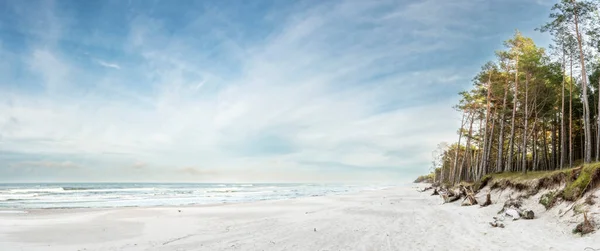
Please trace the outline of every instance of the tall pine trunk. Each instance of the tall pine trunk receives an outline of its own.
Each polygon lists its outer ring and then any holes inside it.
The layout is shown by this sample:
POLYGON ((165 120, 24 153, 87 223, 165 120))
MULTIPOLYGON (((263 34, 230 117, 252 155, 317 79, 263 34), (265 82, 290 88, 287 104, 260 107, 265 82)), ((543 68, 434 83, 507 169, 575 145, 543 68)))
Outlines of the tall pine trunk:
POLYGON ((560 163, 559 168, 560 168, 564 167, 565 163, 566 154, 565 147, 565 116, 564 118, 565 112, 565 75, 566 69, 564 44, 562 53, 563 51, 562 57, 563 55, 562 70, 562 81, 561 102, 561 150, 560 163))
POLYGON ((460 145, 462 136, 462 132, 464 127, 465 120, 464 122, 466 110, 465 112, 464 110, 462 115, 461 122, 461 127, 459 133, 459 137, 456 149, 455 150, 455 155, 453 167, 453 171, 451 177, 452 184, 456 184, 454 182, 455 180, 457 169, 458 158, 460 150, 460 145))
MULTIPOLYGON (((558 112, 553 118, 551 124, 551 129, 552 135, 551 139, 552 161, 549 166, 549 169, 555 169, 556 166, 560 166, 560 159, 559 155, 562 148, 557 144, 559 140, 558 138, 560 134, 560 132, 557 126, 560 120, 558 112)), ((544 140, 546 140, 545 134, 544 136, 544 140)), ((547 130, 543 128, 544 132, 547 130)), ((544 126, 546 125, 542 122, 544 126)))
MULTIPOLYGON (((457 181, 455 183, 459 182, 463 179, 463 175, 467 173, 462 170, 465 168, 465 161, 467 161, 467 165, 470 165, 471 158, 471 147, 470 145, 472 136, 472 132, 474 120, 474 112, 471 112, 471 116, 467 138, 465 154, 466 156, 462 159, 459 170, 458 177, 457 181)), ((467 115, 467 117, 467 122, 469 119, 467 115)))
POLYGON ((491 80, 492 70, 490 69, 488 74, 487 91, 487 101, 485 117, 484 132, 483 148, 482 146, 483 152, 481 155, 481 164, 480 162, 481 167, 477 173, 476 180, 481 179, 482 175, 486 175, 485 170, 487 166, 487 159, 488 153, 487 155, 488 135, 488 129, 490 114, 490 110, 491 88, 491 80))
MULTIPOLYGON (((479 144, 478 149, 479 147, 477 162, 474 174, 474 180, 478 180, 480 175, 482 171, 481 171, 483 164, 482 165, 485 155, 485 150, 484 150, 486 146, 485 143, 485 139, 484 141, 480 141, 479 144)), ((484 120, 480 119, 480 123, 479 128, 481 134, 482 128, 485 132, 487 125, 483 125, 484 120)), ((486 137, 484 134, 484 138, 486 137)))
POLYGON ((508 90, 508 80, 507 78, 506 82, 503 100, 503 104, 501 109, 500 122, 499 142, 498 143, 498 153, 496 167, 496 172, 502 172, 503 170, 502 164, 503 162, 504 135, 505 111, 507 98, 508 90))
POLYGON ((514 146, 515 126, 515 121, 517 105, 518 83, 518 54, 517 56, 515 69, 516 67, 515 78, 514 94, 513 101, 513 109, 511 121, 511 135, 509 141, 509 155, 507 161, 507 169, 508 167, 510 171, 511 169, 512 171, 514 146))
POLYGON ((569 116, 569 167, 572 168, 573 162, 573 140, 572 119, 572 115, 573 111, 572 107, 573 91, 573 63, 572 54, 570 57, 570 84, 569 89, 570 87, 569 94, 570 94, 569 99, 569 111, 570 109, 569 116))
POLYGON ((523 148, 522 165, 522 172, 525 173, 527 172, 527 140, 528 120, 529 116, 528 115, 528 91, 529 73, 526 74, 525 89, 525 103, 524 112, 525 110, 524 119, 523 140, 523 145, 522 143, 523 148))
POLYGON ((582 97, 584 109, 584 124, 585 150, 584 159, 585 163, 591 162, 591 137, 590 116, 590 112, 587 94, 587 76, 584 56, 582 44, 583 44, 582 38, 579 29, 579 19, 577 9, 577 4, 575 0, 571 0, 574 8, 574 20, 576 35, 579 51, 580 61, 581 67, 582 89, 582 97))
POLYGON ((598 91, 597 89, 598 95, 598 103, 597 112, 598 110, 597 117, 597 124, 596 151, 596 159, 594 160, 599 161, 600 159, 600 75, 598 78, 598 91))
MULTIPOLYGON (((545 165, 545 169, 548 170, 552 169, 552 166, 555 163, 554 162, 550 163, 548 157, 548 149, 546 133, 546 122, 545 124, 542 118, 542 134, 544 159, 545 165)), ((552 147, 554 148, 554 153, 556 149, 555 147, 556 147, 554 143, 555 139, 555 133, 554 126, 552 126, 552 145, 553 143, 552 147)))
POLYGON ((532 152, 533 156, 532 161, 533 159, 532 166, 532 170, 539 170, 539 158, 537 146, 538 137, 537 128, 537 112, 534 112, 535 115, 533 123, 532 135, 533 143, 533 150, 532 152))
POLYGON ((497 109, 495 106, 494 109, 491 115, 491 122, 492 124, 491 131, 489 135, 489 141, 487 146, 485 159, 485 163, 483 175, 486 175, 488 172, 492 147, 494 137, 493 137, 495 129, 496 119, 493 118, 497 115, 496 114, 497 109))

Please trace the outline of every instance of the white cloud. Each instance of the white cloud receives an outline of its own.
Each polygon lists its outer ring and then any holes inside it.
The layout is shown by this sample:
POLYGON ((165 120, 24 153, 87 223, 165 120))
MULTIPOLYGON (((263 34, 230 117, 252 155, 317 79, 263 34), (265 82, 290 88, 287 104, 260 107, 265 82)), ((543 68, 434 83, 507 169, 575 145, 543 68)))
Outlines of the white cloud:
MULTIPOLYGON (((85 92, 75 88, 78 93, 71 96, 13 94, 14 105, 0 104, 0 115, 18 119, 18 127, 3 133, 3 145, 13 151, 43 156, 68 155, 84 156, 102 163, 98 168, 129 169, 138 172, 161 173, 156 179, 177 179, 186 175, 223 180, 359 180, 365 178, 382 179, 381 170, 400 173, 413 169, 427 170, 431 150, 441 141, 452 141, 458 120, 450 107, 455 97, 440 97, 436 90, 447 86, 456 89, 461 69, 453 68, 410 69, 426 54, 455 46, 460 36, 441 42, 437 39, 412 40, 401 38, 413 33, 402 22, 392 18, 381 20, 372 18, 381 8, 380 4, 359 1, 342 3, 296 12, 271 34, 265 40, 231 49, 221 53, 233 54, 234 65, 225 64, 195 48, 194 41, 163 32, 162 21, 139 17, 132 24, 128 42, 124 47, 127 53, 144 59, 133 71, 143 74, 131 76, 112 75, 98 76, 85 92), (324 170, 331 166, 352 166, 352 171, 325 174, 315 167, 320 164, 324 170)), ((33 52, 32 67, 44 77, 44 83, 53 86, 61 84, 72 74, 92 74, 85 69, 58 57, 59 53, 46 49, 38 49, 33 52)), ((109 68, 120 69, 118 64, 96 60, 99 65, 109 68)), ((233 38, 219 37, 224 44, 236 44, 233 38)), ((426 26, 431 20, 423 20, 426 26)), ((1 99, 9 94, 0 94, 1 99)))

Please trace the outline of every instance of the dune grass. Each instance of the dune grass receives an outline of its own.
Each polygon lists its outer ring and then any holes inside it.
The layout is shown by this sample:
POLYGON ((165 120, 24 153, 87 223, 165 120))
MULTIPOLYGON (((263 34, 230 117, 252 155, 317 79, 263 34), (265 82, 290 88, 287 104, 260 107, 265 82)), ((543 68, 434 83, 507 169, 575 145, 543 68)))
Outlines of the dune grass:
POLYGON ((568 168, 570 169, 565 169, 549 171, 531 171, 526 173, 518 172, 509 172, 490 174, 485 176, 497 180, 504 179, 514 181, 526 181, 550 177, 554 176, 561 173, 568 174, 577 168, 568 168))
POLYGON ((579 199, 582 194, 600 184, 600 162, 596 162, 572 168, 550 171, 533 171, 525 173, 519 172, 509 172, 490 174, 486 175, 477 183, 483 186, 489 184, 493 187, 504 187, 509 185, 515 187, 524 187, 530 189, 544 187, 541 183, 566 183, 565 188, 558 195, 566 200, 573 201, 579 199), (497 184, 504 184, 500 186, 497 184))

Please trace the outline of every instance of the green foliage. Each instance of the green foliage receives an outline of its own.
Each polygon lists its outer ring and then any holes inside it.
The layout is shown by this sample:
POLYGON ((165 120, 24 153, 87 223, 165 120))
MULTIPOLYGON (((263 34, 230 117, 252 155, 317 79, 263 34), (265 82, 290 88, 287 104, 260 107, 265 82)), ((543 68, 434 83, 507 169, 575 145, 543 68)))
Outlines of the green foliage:
POLYGON ((535 184, 535 180, 540 187, 539 182, 545 179, 554 180, 557 182, 567 181, 566 187, 559 193, 553 192, 543 195, 539 202, 547 208, 551 207, 557 197, 561 197, 566 200, 573 201, 579 199, 581 195, 592 188, 598 183, 600 182, 600 162, 590 164, 586 164, 581 167, 551 171, 537 171, 524 174, 520 172, 509 172, 492 174, 484 176, 482 179, 486 184, 492 180, 493 184, 498 184, 503 182, 506 184, 520 185, 531 187, 535 184))
POLYGON ((563 191, 563 198, 567 200, 572 201, 576 200, 592 186, 594 181, 599 179, 600 171, 600 162, 596 162, 598 163, 587 164, 582 167, 581 171, 576 179, 568 184, 563 191))
POLYGON ((576 204, 573 209, 574 214, 576 215, 583 214, 581 213, 585 212, 585 205, 583 204, 576 204))
POLYGON ((434 173, 429 173, 431 174, 419 176, 414 182, 415 183, 433 183, 434 181, 434 173))
POLYGON ((550 209, 555 203, 557 199, 557 192, 552 191, 554 192, 549 192, 541 196, 539 202, 541 204, 547 209, 550 209))
MULTIPOLYGON (((460 92, 460 102, 454 107, 463 114, 458 143, 451 144, 444 157, 440 172, 441 182, 453 185, 462 181, 474 182, 473 187, 479 189, 489 183, 498 187, 512 187, 519 190, 527 189, 533 192, 567 183, 566 189, 547 198, 545 205, 557 198, 577 199, 599 175, 585 166, 580 178, 571 174, 579 173, 581 169, 563 169, 566 165, 582 163, 584 156, 591 156, 591 144, 596 128, 590 128, 589 118, 594 122, 599 114, 600 62, 596 54, 586 54, 579 42, 600 52, 600 26, 596 25, 600 17, 598 13, 598 1, 580 0, 560 0, 552 9, 550 22, 541 27, 539 31, 552 33, 554 40, 552 56, 543 48, 537 46, 533 40, 518 31, 504 42, 505 49, 496 52, 496 60, 486 63, 474 77, 472 89, 460 92), (587 75, 586 68, 593 69, 591 75, 587 75), (583 41, 575 34, 585 34, 583 41), (575 33, 574 26, 577 17, 578 27, 575 33)), ((585 162, 592 161, 586 157, 585 162)))

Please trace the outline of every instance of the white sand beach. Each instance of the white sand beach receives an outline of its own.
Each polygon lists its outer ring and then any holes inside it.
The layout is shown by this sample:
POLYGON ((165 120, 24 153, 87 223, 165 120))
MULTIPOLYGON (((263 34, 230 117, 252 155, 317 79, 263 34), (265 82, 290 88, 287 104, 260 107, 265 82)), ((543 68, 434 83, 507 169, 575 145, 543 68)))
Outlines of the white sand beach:
POLYGON ((419 193, 414 186, 362 192, 354 194, 210 206, 98 209, 33 210, 27 213, 8 212, 0 214, 0 250, 218 250, 530 250, 587 250, 600 249, 600 237, 597 233, 583 237, 571 234, 571 228, 565 223, 560 223, 556 217, 539 213, 534 220, 522 220, 506 222, 506 228, 492 228, 488 223, 501 207, 501 202, 482 209, 478 206, 460 207, 458 203, 444 205, 438 196, 430 196, 429 192, 419 193))

